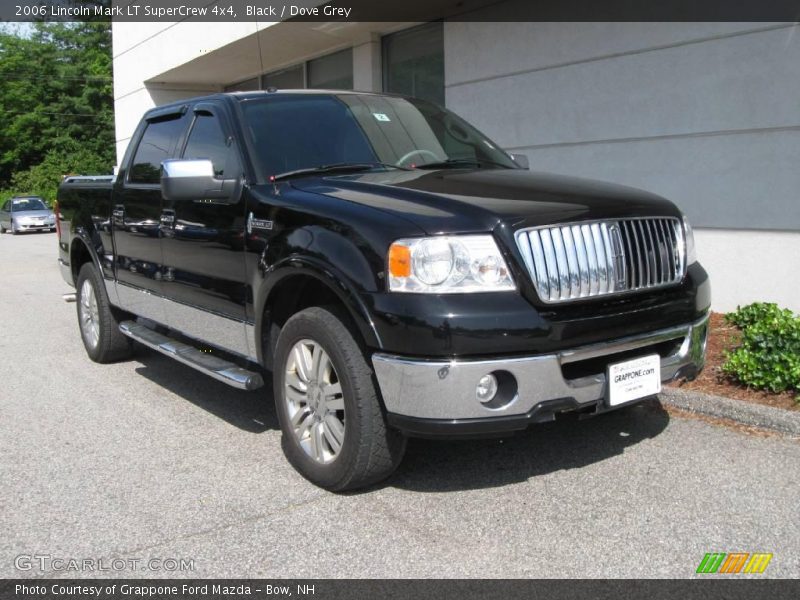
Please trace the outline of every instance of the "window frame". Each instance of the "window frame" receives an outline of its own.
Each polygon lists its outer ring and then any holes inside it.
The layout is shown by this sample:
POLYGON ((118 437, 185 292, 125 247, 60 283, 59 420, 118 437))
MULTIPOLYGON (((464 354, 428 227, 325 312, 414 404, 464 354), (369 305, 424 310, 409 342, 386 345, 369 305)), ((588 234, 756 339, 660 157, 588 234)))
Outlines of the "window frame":
MULTIPOLYGON (((144 182, 131 180, 131 171, 137 154, 148 128, 154 123, 173 120, 181 121, 184 118, 188 109, 188 105, 182 105, 178 107, 170 106, 162 109, 158 109, 151 112, 144 117, 141 127, 141 131, 137 134, 136 144, 131 153, 130 158, 126 167, 124 182, 124 187, 152 189, 160 187, 160 183, 144 182)), ((187 133, 187 127, 185 123, 177 137, 175 144, 170 149, 168 158, 176 158, 176 150, 184 144, 187 133)))
POLYGON ((199 114, 204 113, 216 118, 230 151, 232 151, 238 163, 237 168, 237 174, 232 177, 225 177, 221 180, 237 179, 240 180, 245 177, 245 163, 243 154, 235 136, 232 131, 231 123, 226 112, 219 104, 211 102, 200 102, 192 107, 192 117, 188 126, 185 131, 180 144, 180 150, 175 157, 184 160, 190 137, 199 114))

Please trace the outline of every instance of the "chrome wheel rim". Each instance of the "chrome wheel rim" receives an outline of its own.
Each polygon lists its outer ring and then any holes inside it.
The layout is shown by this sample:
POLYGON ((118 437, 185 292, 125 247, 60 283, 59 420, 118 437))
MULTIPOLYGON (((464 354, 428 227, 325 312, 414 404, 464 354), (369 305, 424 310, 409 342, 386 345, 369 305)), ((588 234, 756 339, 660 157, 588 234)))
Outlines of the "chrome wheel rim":
POLYGON ((340 380, 328 353, 316 342, 310 339, 303 339, 295 344, 289 353, 285 368, 284 401, 291 430, 301 448, 316 462, 326 464, 334 461, 341 451, 345 435, 346 425, 343 394, 340 380))
POLYGON ((99 312, 96 295, 93 286, 88 278, 82 285, 81 290, 79 308, 80 325, 84 339, 91 348, 95 348, 99 340, 99 312))

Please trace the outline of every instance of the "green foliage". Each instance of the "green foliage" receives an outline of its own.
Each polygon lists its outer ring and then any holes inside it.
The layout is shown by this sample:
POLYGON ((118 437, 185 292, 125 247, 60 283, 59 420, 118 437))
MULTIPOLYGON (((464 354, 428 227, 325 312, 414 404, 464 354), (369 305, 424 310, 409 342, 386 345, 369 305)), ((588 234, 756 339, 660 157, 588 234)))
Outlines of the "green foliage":
POLYGON ((756 302, 742 307, 737 307, 737 310, 726 314, 724 318, 726 322, 735 326, 742 330, 759 322, 775 319, 791 318, 793 316, 792 312, 787 309, 780 309, 777 304, 773 303, 756 302))
POLYGON ((774 303, 753 303, 726 315, 726 321, 735 325, 742 330, 741 345, 726 353, 726 361, 722 366, 722 371, 749 387, 778 393, 792 389, 796 395, 796 399, 800 400, 800 340, 800 317, 795 316, 790 310, 780 308, 774 303))
POLYGON ((0 198, 15 194, 37 193, 52 202, 61 176, 67 173, 109 172, 115 160, 111 42, 110 23, 34 23, 32 32, 27 36, 0 30, 0 112, 4 121, 0 136, 0 198))

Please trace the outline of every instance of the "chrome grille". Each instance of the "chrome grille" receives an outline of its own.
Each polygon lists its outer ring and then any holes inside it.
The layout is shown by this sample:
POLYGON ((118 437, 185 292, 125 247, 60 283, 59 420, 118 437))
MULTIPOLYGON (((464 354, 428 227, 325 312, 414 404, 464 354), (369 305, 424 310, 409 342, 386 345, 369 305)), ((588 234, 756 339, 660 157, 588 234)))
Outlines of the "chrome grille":
POLYGON ((552 303, 660 287, 680 282, 685 274, 685 248, 682 226, 678 218, 639 218, 565 224, 521 230, 515 234, 518 246, 539 295, 544 302, 552 303))

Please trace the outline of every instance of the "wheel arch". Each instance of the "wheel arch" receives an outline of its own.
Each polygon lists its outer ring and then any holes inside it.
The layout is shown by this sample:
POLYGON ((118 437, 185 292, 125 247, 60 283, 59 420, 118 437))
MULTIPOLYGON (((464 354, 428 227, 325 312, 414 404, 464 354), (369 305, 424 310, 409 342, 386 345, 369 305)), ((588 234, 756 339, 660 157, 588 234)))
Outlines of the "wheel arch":
POLYGON ((259 363, 270 369, 277 332, 289 318, 301 310, 314 306, 336 305, 342 308, 350 321, 347 325, 353 326, 356 340, 367 348, 382 348, 382 343, 369 312, 361 297, 357 293, 334 268, 309 259, 299 260, 295 258, 291 262, 273 270, 264 285, 255 306, 256 322, 255 329, 256 349, 259 363))
POLYGON ((102 276, 103 272, 101 268, 99 258, 95 249, 82 235, 76 235, 71 242, 69 251, 70 269, 73 280, 77 286, 78 275, 83 265, 87 262, 91 262, 102 276))

